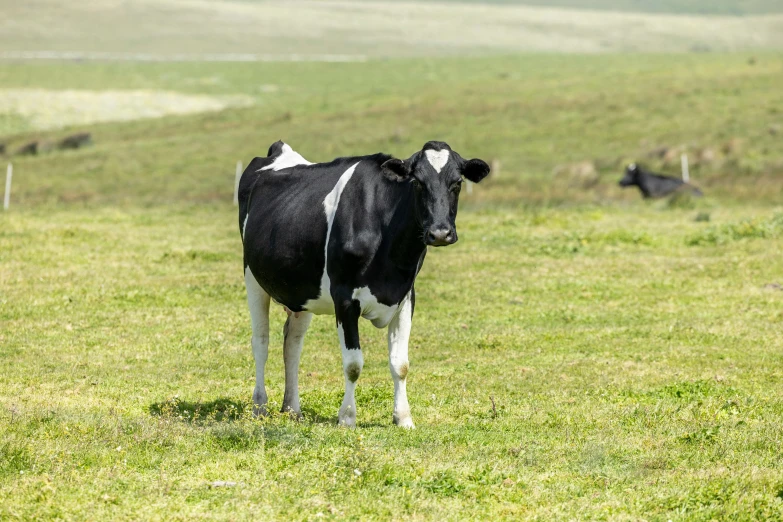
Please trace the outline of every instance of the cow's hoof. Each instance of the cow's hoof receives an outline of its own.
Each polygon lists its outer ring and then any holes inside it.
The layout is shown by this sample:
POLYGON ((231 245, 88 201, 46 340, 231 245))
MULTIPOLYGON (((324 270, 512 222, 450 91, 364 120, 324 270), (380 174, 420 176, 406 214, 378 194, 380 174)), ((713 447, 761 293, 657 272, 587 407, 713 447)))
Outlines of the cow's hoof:
POLYGON ((281 409, 281 413, 284 414, 288 415, 292 420, 297 421, 302 421, 304 418, 301 412, 300 411, 296 411, 290 408, 286 407, 285 407, 281 409))
POLYGON ((340 409, 338 413, 338 425, 342 427, 354 428, 356 424, 356 411, 355 406, 351 405, 343 405, 340 409))
POLYGON ((268 401, 268 397, 263 387, 259 387, 255 387, 252 395, 253 407, 253 415, 256 417, 266 417, 268 414, 267 405, 268 401))
POLYGON ((410 414, 406 414, 399 416, 395 414, 393 417, 393 421, 396 426, 407 429, 415 429, 415 426, 413 422, 410 414))
POLYGON ((346 413, 341 412, 338 415, 338 426, 342 427, 351 428, 356 428, 356 419, 355 415, 346 414, 346 413))
POLYGON ((351 428, 355 428, 356 424, 356 418, 355 413, 351 416, 352 411, 345 412, 341 411, 338 415, 338 426, 342 427, 351 428))

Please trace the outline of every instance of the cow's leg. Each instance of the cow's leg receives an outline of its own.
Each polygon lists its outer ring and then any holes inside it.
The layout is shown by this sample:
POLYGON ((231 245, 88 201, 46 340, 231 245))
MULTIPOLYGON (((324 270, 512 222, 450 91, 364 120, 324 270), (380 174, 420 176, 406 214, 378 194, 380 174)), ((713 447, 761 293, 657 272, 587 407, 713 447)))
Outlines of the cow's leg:
POLYGON ((406 392, 406 380, 409 368, 408 345, 412 321, 413 310, 412 293, 402 303, 398 312, 389 325, 388 330, 389 365, 394 384, 394 399, 393 422, 400 427, 409 428, 414 428, 406 392))
POLYGON ((356 420, 356 407, 354 395, 357 381, 363 368, 363 356, 359 341, 358 322, 360 315, 359 303, 348 297, 343 300, 335 299, 338 336, 340 341, 345 381, 345 395, 340 409, 338 413, 338 425, 355 428, 356 420))
POLYGON ((249 267, 245 268, 245 282, 247 293, 248 306, 251 318, 252 334, 251 343, 256 369, 256 383, 252 397, 254 405, 253 411, 255 415, 267 415, 266 407, 268 400, 267 394, 265 389, 264 372, 268 354, 269 334, 269 317, 270 297, 260 286, 251 272, 249 267))
POLYGON ((314 314, 307 312, 290 313, 284 327, 284 352, 285 374, 285 392, 281 411, 290 413, 296 417, 301 417, 298 384, 298 375, 301 352, 303 347, 304 337, 314 314))

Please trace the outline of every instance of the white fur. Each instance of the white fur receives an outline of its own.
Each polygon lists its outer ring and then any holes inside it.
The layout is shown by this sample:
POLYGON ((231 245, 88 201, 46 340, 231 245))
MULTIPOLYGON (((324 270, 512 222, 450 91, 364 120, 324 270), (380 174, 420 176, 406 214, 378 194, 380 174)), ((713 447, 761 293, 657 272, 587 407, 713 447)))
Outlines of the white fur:
POLYGON ((245 271, 245 283, 247 291, 248 306, 251 318, 252 333, 251 344, 256 367, 256 385, 253 393, 254 413, 258 415, 265 415, 268 398, 265 390, 264 371, 268 355, 269 333, 269 322, 268 318, 270 302, 270 297, 260 286, 248 266, 245 271))
POLYGON ((315 314, 334 314, 334 304, 331 297, 331 285, 327 270, 328 262, 328 248, 331 231, 334 219, 342 192, 355 171, 359 163, 356 163, 344 172, 333 189, 325 198, 323 204, 327 222, 327 232, 325 242, 325 258, 323 271, 321 281, 319 297, 315 299, 308 300, 305 304, 303 308, 315 314))
POLYGON ((353 290, 352 299, 359 301, 361 309, 361 316, 369 320, 378 328, 386 327, 391 321, 397 311, 399 305, 388 306, 378 302, 377 298, 371 293, 369 287, 362 287, 353 290))
POLYGON ((425 154, 429 162, 436 171, 439 174, 443 168, 449 160, 449 150, 445 149, 444 150, 436 151, 432 149, 425 150, 425 154))
POLYGON ((299 165, 312 165, 313 163, 308 161, 295 151, 287 144, 283 144, 282 148, 282 152, 270 165, 263 167, 257 171, 272 170, 277 171, 299 165))
POLYGON ((300 404, 298 384, 299 363, 304 341, 305 334, 313 317, 311 313, 304 312, 300 314, 290 314, 287 321, 288 326, 284 341, 285 385, 285 390, 282 408, 282 412, 290 412, 296 414, 300 414, 300 404))
POLYGON ((356 419, 356 410, 355 397, 356 381, 351 381, 348 377, 348 369, 353 365, 358 365, 360 372, 363 367, 363 352, 357 347, 350 348, 346 346, 344 332, 342 324, 338 324, 338 336, 340 341, 345 381, 345 392, 343 401, 340 409, 338 413, 338 424, 342 426, 351 427, 355 427, 356 419))
POLYGON ((409 371, 408 345, 412 322, 412 305, 409 293, 399 307, 399 313, 394 317, 389 325, 388 332, 389 365, 394 384, 394 401, 393 420, 398 426, 406 428, 414 428, 406 391, 407 375, 409 371))
POLYGON ((244 221, 242 232, 242 239, 244 242, 245 237, 245 233, 249 217, 249 211, 244 221))

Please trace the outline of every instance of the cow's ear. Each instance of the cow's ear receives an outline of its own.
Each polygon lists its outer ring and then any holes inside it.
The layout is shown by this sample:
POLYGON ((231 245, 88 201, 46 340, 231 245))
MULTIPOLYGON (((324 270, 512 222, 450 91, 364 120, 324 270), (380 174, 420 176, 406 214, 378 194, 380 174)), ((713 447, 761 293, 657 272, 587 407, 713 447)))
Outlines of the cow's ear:
POLYGON ((393 158, 388 160, 382 164, 381 169, 384 176, 390 180, 400 182, 408 180, 411 175, 411 168, 405 161, 393 158))
POLYGON ((490 168, 488 164, 482 160, 478 159, 473 159, 466 161, 462 168, 462 175, 467 179, 474 183, 478 183, 486 177, 490 172, 490 168))

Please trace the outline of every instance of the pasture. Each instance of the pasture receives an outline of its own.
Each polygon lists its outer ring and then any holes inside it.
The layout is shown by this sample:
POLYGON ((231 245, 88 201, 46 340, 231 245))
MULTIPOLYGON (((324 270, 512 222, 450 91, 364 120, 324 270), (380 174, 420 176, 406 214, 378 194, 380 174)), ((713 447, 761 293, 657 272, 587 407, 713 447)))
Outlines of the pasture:
MULTIPOLYGON (((224 520, 257 519, 461 520, 466 519, 750 520, 783 518, 783 337, 783 195, 781 142, 783 62, 779 54, 743 55, 543 56, 393 60, 346 64, 202 64, 0 63, 0 89, 151 90, 193 95, 251 97, 252 105, 214 112, 38 131, 22 115, 7 115, 11 147, 36 137, 53 139, 77 129, 94 133, 94 147, 16 159, 12 207, 0 219, 0 519, 224 520), (259 421, 250 414, 253 369, 235 208, 231 203, 234 162, 260 154, 281 137, 312 161, 381 150, 406 156, 429 139, 443 139, 465 155, 500 161, 501 173, 462 197, 457 245, 430 252, 418 281, 408 389, 416 431, 397 430, 391 424, 392 385, 386 361, 385 334, 361 322, 366 364, 357 389, 358 430, 335 427, 342 391, 340 356, 332 317, 315 318, 304 347, 301 380, 303 422, 276 415, 259 421), (703 200, 645 202, 616 186, 624 162, 637 158, 676 173, 661 147, 693 154, 692 180, 709 195, 703 200), (595 170, 585 175, 570 166, 586 162, 595 170)), ((282 310, 274 308, 267 381, 272 409, 282 401, 282 310)))
POLYGON ((65 4, 56 0, 0 0, 0 8, 5 16, 0 21, 0 57, 19 51, 102 52, 118 57, 138 53, 163 57, 174 54, 255 53, 284 59, 298 56, 343 55, 358 57, 386 57, 492 55, 525 52, 575 52, 580 53, 745 51, 783 48, 783 8, 772 0, 665 1, 653 0, 589 0, 605 10, 587 10, 585 1, 573 0, 544 1, 532 0, 435 2, 431 0, 411 2, 344 0, 288 0, 282 3, 259 0, 92 0, 88 3, 65 4))

